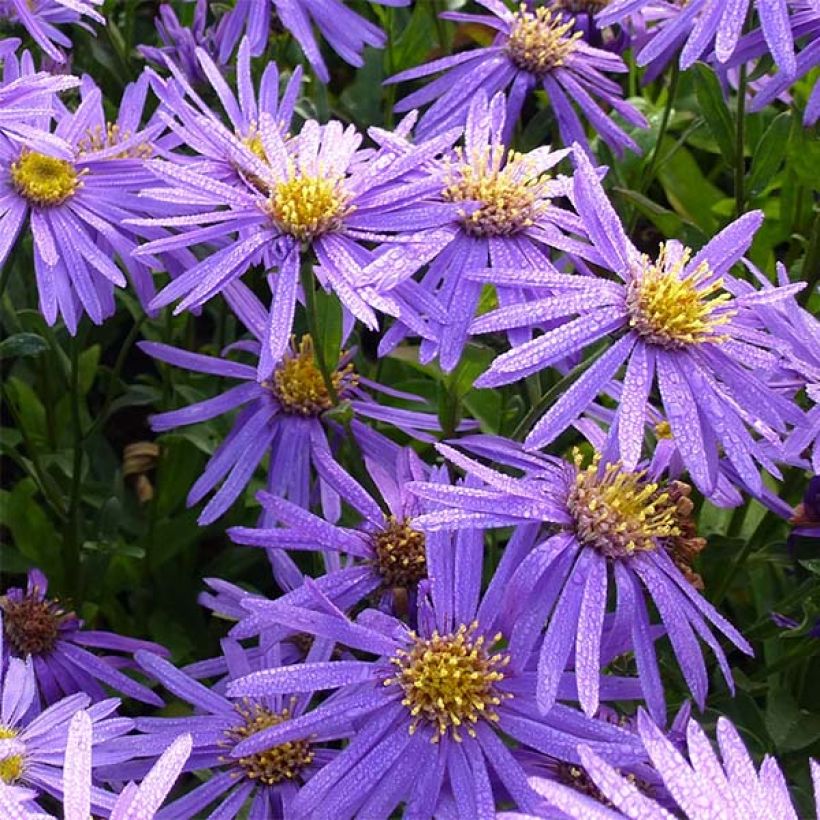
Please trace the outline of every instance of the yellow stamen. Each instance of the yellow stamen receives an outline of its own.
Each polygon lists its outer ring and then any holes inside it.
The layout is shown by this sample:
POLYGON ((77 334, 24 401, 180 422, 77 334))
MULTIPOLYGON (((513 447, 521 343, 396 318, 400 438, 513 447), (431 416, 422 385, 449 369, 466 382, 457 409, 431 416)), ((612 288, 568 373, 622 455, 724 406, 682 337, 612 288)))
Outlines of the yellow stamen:
POLYGON ((706 262, 684 277, 683 271, 691 256, 691 250, 686 248, 676 256, 671 255, 666 244, 662 242, 658 258, 654 263, 646 256, 642 256, 638 267, 634 272, 626 293, 630 326, 646 340, 666 348, 678 348, 705 343, 720 343, 727 338, 715 332, 716 328, 729 322, 735 313, 723 306, 732 299, 730 294, 722 291, 723 279, 714 277, 706 262))
MULTIPOLYGON (((12 755, 7 757, 0 759, 0 781, 8 785, 15 783, 21 777, 23 770, 23 759, 21 755, 12 755)), ((17 730, 0 725, 0 740, 8 740, 16 738, 19 734, 17 730)))
POLYGON ((376 567, 386 586, 393 587, 409 587, 427 577, 427 571, 424 533, 411 527, 407 519, 399 520, 391 515, 384 529, 374 534, 373 543, 376 559, 376 567))
MULTIPOLYGON (((105 131, 98 125, 88 131, 86 137, 78 141, 77 146, 78 153, 82 155, 104 150, 118 145, 122 142, 131 138, 132 134, 128 131, 123 132, 117 123, 107 123, 105 131)), ((153 148, 148 143, 144 142, 116 154, 113 158, 150 158, 153 153, 153 148)))
POLYGON ((506 52, 514 64, 521 69, 541 77, 563 64, 568 56, 574 51, 583 32, 570 33, 574 26, 574 21, 563 21, 560 15, 545 7, 540 7, 531 12, 523 2, 515 16, 506 47, 506 52))
POLYGON ((398 650, 390 662, 397 667, 397 673, 384 681, 384 686, 398 686, 405 692, 402 702, 411 716, 409 731, 412 735, 423 723, 433 728, 431 740, 435 744, 448 732, 457 743, 462 741, 461 729, 475 737, 475 725, 481 718, 495 723, 499 719, 495 707, 512 694, 499 692, 497 686, 506 677, 502 671, 509 663, 510 656, 502 653, 490 654, 489 648, 501 639, 500 633, 488 641, 484 636, 473 637, 479 625, 474 622, 468 626, 463 624, 452 634, 441 636, 436 630, 430 639, 419 638, 413 633, 414 642, 409 650, 398 650))
POLYGON ((18 192, 31 203, 41 207, 58 205, 74 195, 80 184, 80 176, 72 164, 67 161, 36 152, 24 150, 19 159, 11 165, 11 179, 18 192))

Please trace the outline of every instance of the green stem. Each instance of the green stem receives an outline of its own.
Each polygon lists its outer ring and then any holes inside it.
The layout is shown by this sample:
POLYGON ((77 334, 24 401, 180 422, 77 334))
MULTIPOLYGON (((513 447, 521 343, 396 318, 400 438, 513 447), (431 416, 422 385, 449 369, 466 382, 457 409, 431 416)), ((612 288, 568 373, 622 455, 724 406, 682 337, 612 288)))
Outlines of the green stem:
POLYGON ((745 156, 744 152, 745 142, 745 108, 747 85, 747 73, 746 64, 740 66, 738 92, 736 127, 735 172, 735 187, 736 217, 741 216, 744 210, 745 202, 745 156))
POLYGON ((77 335, 70 339, 70 402, 71 428, 73 444, 73 459, 66 545, 66 582, 77 602, 82 601, 80 576, 81 530, 81 495, 82 485, 81 476, 83 460, 83 437, 80 402, 80 372, 79 359, 85 336, 84 327, 80 326, 77 335))
POLYGON ((331 373, 324 355, 324 349, 319 332, 318 321, 318 315, 313 276, 309 266, 303 265, 300 273, 302 288, 304 293, 308 330, 313 342, 315 360, 320 371, 331 401, 334 406, 338 404, 339 397, 335 386, 333 382, 331 373))
POLYGON ((1 301, 13 270, 12 259, 8 259, 0 272, 0 299, 1 301))
POLYGON ((806 288, 799 294, 798 300, 802 306, 806 306, 816 287, 820 276, 820 210, 815 217, 802 268, 802 275, 807 284, 806 288))

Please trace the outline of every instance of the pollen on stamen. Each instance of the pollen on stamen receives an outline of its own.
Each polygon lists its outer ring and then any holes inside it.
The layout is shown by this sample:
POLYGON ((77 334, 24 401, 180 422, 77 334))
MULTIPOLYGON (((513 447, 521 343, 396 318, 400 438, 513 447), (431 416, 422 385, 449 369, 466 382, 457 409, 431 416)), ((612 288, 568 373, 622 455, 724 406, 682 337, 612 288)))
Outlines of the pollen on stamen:
POLYGON ((664 540, 681 535, 675 499, 657 483, 647 480, 645 471, 632 472, 623 469, 620 463, 601 464, 601 456, 597 452, 588 466, 582 468, 583 458, 577 448, 574 452, 575 482, 568 495, 567 507, 574 520, 574 531, 580 543, 593 548, 606 557, 616 559, 626 558, 643 551, 653 551, 663 544, 664 540))
MULTIPOLYGON (((23 771, 24 763, 22 755, 10 755, 0 759, 0 781, 7 785, 11 785, 18 781, 22 775, 23 771)), ((18 736, 18 731, 0 724, 0 740, 12 740, 18 736)))
POLYGON ((409 733, 414 734, 421 725, 432 728, 431 742, 437 743, 447 734, 457 742, 463 741, 462 730, 470 737, 475 737, 475 726, 479 720, 498 722, 497 706, 513 695, 499 691, 498 685, 506 676, 502 670, 511 662, 508 653, 490 653, 491 646, 501 639, 500 633, 489 639, 484 635, 475 636, 479 625, 475 621, 469 625, 462 625, 452 634, 440 635, 436 630, 428 640, 412 634, 413 642, 409 649, 399 649, 390 662, 398 668, 395 674, 383 681, 384 687, 397 686, 405 693, 401 703, 407 708, 410 719, 409 733))
POLYGON ((462 222, 466 233, 481 237, 508 236, 530 227, 549 204, 545 197, 545 188, 550 178, 531 167, 526 156, 512 151, 508 152, 500 145, 494 145, 467 158, 459 151, 455 162, 448 169, 445 189, 441 192, 444 199, 451 202, 474 202, 480 205, 471 212, 463 211, 462 222))
POLYGON ((11 164, 10 172, 13 185, 19 193, 33 205, 47 207, 59 205, 74 195, 81 184, 81 175, 70 161, 53 157, 37 152, 24 150, 18 160, 11 164))
MULTIPOLYGON (((86 155, 117 146, 131 138, 132 134, 128 131, 122 131, 120 125, 113 123, 108 123, 104 129, 98 125, 88 131, 85 137, 77 141, 77 150, 79 155, 86 155)), ((149 143, 143 142, 122 151, 113 157, 119 159, 128 158, 147 159, 153 155, 153 149, 149 143)))
POLYGON ((413 528, 406 519, 402 520, 390 515, 385 528, 373 534, 373 544, 376 568, 387 587, 410 587, 427 577, 427 569, 424 533, 413 528))
POLYGON ((723 279, 714 275, 706 262, 684 277, 683 272, 691 256, 691 249, 685 248, 680 254, 671 254, 666 244, 661 244, 658 258, 654 262, 644 255, 634 271, 627 289, 626 303, 630 326, 647 341, 665 348, 678 349, 707 342, 718 344, 727 339, 717 331, 719 327, 731 321, 735 312, 725 306, 732 296, 722 290, 723 279))
POLYGON ((545 7, 540 7, 531 12, 523 2, 515 16, 505 48, 510 60, 519 68, 541 78, 564 63, 568 57, 576 48, 582 32, 571 32, 575 24, 573 20, 564 21, 559 13, 545 7))

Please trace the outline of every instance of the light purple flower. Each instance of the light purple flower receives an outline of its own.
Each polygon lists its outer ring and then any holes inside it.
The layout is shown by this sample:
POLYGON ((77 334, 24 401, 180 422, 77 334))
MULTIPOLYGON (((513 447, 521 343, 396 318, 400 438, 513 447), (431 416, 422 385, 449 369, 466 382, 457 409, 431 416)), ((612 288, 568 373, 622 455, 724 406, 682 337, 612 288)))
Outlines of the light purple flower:
POLYGON ((510 613, 523 613, 509 640, 530 650, 540 641, 537 697, 540 710, 549 710, 557 700, 561 676, 573 657, 580 704, 589 716, 598 710, 602 666, 613 653, 607 643, 620 641, 620 652, 632 650, 647 707, 659 722, 665 721, 665 700, 654 645, 656 637, 645 600, 647 595, 656 608, 686 682, 702 709, 708 689, 708 675, 698 637, 711 648, 728 687, 734 689, 727 659, 713 631, 720 633, 746 654, 753 654, 748 642, 692 586, 676 564, 687 559, 688 519, 691 509, 685 490, 675 484, 649 481, 644 470, 632 472, 596 456, 587 467, 577 450, 572 464, 558 458, 527 453, 507 440, 489 436, 464 439, 465 447, 498 464, 513 468, 518 475, 505 474, 442 444, 439 451, 481 484, 477 486, 454 487, 415 482, 409 487, 414 493, 445 507, 417 518, 417 526, 428 532, 469 528, 541 525, 529 551, 519 555, 517 569, 507 585, 507 606, 510 613), (611 613, 607 595, 612 583, 617 593, 617 605, 611 613))
POLYGON ((620 86, 605 74, 627 72, 626 64, 617 55, 591 46, 582 40, 580 31, 573 32, 574 21, 565 22, 559 12, 545 7, 529 10, 523 3, 514 11, 502 0, 477 0, 491 15, 482 15, 448 12, 441 15, 444 19, 486 26, 497 33, 491 45, 448 56, 395 75, 388 82, 403 82, 443 72, 441 76, 403 99, 396 106, 396 111, 406 111, 433 103, 419 121, 418 134, 427 137, 465 123, 471 98, 482 89, 490 99, 501 91, 507 92, 507 109, 503 136, 508 143, 527 97, 540 87, 548 93, 563 143, 568 146, 576 141, 589 150, 584 126, 576 111, 576 105, 605 143, 619 155, 627 148, 638 152, 638 145, 602 110, 602 106, 609 106, 628 123, 637 127, 646 127, 646 120, 633 106, 623 100, 620 86))
MULTIPOLYGON (((766 754, 758 770, 752 760, 739 733, 726 717, 717 718, 718 756, 702 728, 692 719, 687 726, 687 757, 663 734, 642 710, 638 717, 639 730, 645 749, 668 791, 673 797, 681 814, 673 815, 637 788, 634 780, 626 777, 599 753, 583 746, 578 749, 586 772, 611 808, 559 783, 538 778, 530 779, 531 786, 544 798, 546 804, 535 816, 553 817, 556 809, 569 816, 601 820, 627 817, 639 820, 679 816, 692 820, 717 817, 750 820, 798 820, 783 773, 774 758, 766 754)), ((816 804, 820 810, 820 766, 812 759, 810 763, 816 804)), ((520 820, 521 815, 501 814, 505 820, 520 820)))
POLYGON ((105 18, 94 8, 102 5, 103 0, 0 0, 0 18, 15 24, 22 25, 47 56, 56 62, 61 63, 66 59, 62 49, 70 49, 72 45, 71 39, 58 29, 58 25, 76 23, 88 27, 83 21, 84 16, 104 26, 105 18))
POLYGON ((756 462, 778 475, 764 445, 779 442, 791 425, 800 424, 804 416, 795 403, 767 385, 758 374, 775 367, 790 346, 768 333, 755 308, 787 297, 802 288, 803 284, 749 292, 728 272, 747 249, 764 215, 751 211, 725 228, 695 255, 674 240, 662 245, 656 260, 639 253, 627 236, 584 152, 576 148, 575 203, 600 258, 596 263, 613 276, 571 276, 521 271, 522 282, 552 287, 552 296, 528 304, 501 308, 478 317, 470 330, 480 333, 553 323, 543 334, 500 355, 476 382, 478 387, 493 387, 516 381, 587 349, 600 340, 608 340, 603 349, 537 423, 524 442, 529 449, 548 445, 607 388, 625 364, 619 409, 610 431, 617 439, 617 455, 627 468, 634 468, 640 458, 647 402, 652 385, 658 383, 664 412, 682 458, 696 486, 707 496, 716 488, 719 445, 747 487, 758 493, 762 483, 756 462))
POLYGON ((39 694, 48 705, 66 696, 82 691, 94 701, 106 699, 105 685, 124 695, 155 706, 164 705, 153 692, 119 670, 128 665, 130 656, 139 649, 145 649, 161 654, 167 654, 166 650, 155 643, 117 635, 109 632, 83 629, 83 622, 73 612, 65 610, 57 599, 47 597, 48 580, 42 572, 33 568, 28 574, 27 588, 7 588, 0 598, 0 617, 3 641, 2 659, 15 658, 30 660, 39 694), (100 656, 88 649, 117 653, 100 656))
MULTIPOLYGON (((636 763, 634 735, 617 727, 558 704, 544 717, 535 708, 535 674, 528 664, 531 655, 499 632, 503 588, 511 568, 506 560, 482 597, 482 531, 459 532, 453 545, 449 539, 428 542, 429 579, 420 598, 417 630, 382 612, 367 609, 354 621, 348 620, 318 588, 312 586, 310 610, 276 601, 265 611, 264 620, 304 631, 376 657, 372 660, 336 660, 277 666, 246 675, 228 686, 231 697, 255 697, 322 690, 333 693, 293 721, 267 729, 240 743, 231 754, 235 759, 314 732, 322 739, 350 738, 339 754, 301 788, 292 805, 293 816, 389 816, 402 802, 409 817, 451 816, 493 817, 498 795, 503 794, 526 812, 536 807, 517 750, 530 749, 560 760, 578 761, 574 748, 581 738, 605 755, 613 754, 621 766, 636 763)), ((614 678, 602 684, 620 690, 620 681, 614 678)))
MULTIPOLYGON (((347 0, 237 0, 235 8, 226 14, 219 26, 220 60, 226 63, 244 29, 251 44, 253 57, 262 54, 266 49, 274 15, 277 22, 294 37, 319 79, 326 84, 330 79, 328 69, 322 56, 313 30, 314 25, 337 54, 350 65, 360 68, 363 64, 362 53, 366 45, 382 49, 386 42, 386 35, 377 27, 352 10, 347 0)), ((383 6, 407 6, 411 0, 370 0, 383 6)))

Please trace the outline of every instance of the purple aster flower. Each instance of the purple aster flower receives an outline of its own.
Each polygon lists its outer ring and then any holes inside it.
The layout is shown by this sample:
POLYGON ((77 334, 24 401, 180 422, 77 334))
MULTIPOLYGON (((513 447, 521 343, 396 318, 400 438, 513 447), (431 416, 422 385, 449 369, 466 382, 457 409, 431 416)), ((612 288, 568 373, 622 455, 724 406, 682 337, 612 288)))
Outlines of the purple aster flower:
MULTIPOLYGON (((638 717, 639 732, 648 755, 680 811, 679 816, 693 820, 712 817, 764 820, 774 817, 784 820, 798 820, 783 774, 775 759, 767 755, 757 770, 739 733, 726 717, 717 718, 718 756, 702 728, 692 719, 687 726, 688 759, 652 722, 642 710, 638 717)), ((579 751, 586 771, 596 786, 605 805, 553 781, 533 778, 530 783, 551 808, 537 812, 537 816, 552 817, 556 808, 568 816, 602 820, 627 817, 638 820, 673 817, 662 806, 641 792, 634 782, 616 769, 601 755, 586 747, 580 747, 579 751)), ((820 766, 811 759, 810 764, 816 803, 820 809, 820 766)), ((516 814, 500 815, 513 820, 516 814)))
MULTIPOLYGON (((235 8, 226 14, 219 26, 220 60, 226 63, 244 29, 251 44, 253 57, 262 54, 266 49, 274 15, 277 22, 295 38, 317 76, 324 84, 329 81, 329 73, 312 28, 317 28, 322 36, 343 60, 354 67, 361 67, 363 63, 362 53, 366 45, 381 49, 386 44, 386 35, 377 27, 352 10, 347 0, 237 0, 235 8)), ((407 6, 411 0, 370 0, 382 6, 407 6)))
MULTIPOLYGON (((725 5, 718 5, 705 0, 693 0, 677 8, 676 12, 660 20, 647 44, 638 52, 637 63, 644 66, 659 58, 671 57, 680 49, 679 65, 686 70, 698 60, 713 54, 719 63, 727 63, 736 51, 744 25, 750 12, 756 11, 768 49, 778 66, 789 76, 793 76, 796 70, 794 42, 789 26, 789 5, 787 1, 762 2, 747 0, 725 5)), ((599 27, 616 23, 645 5, 645 0, 616 0, 597 16, 599 27)))
MULTIPOLYGON (((564 320, 539 336, 497 357, 475 386, 492 387, 516 381, 579 352, 605 337, 612 340, 534 426, 525 443, 528 448, 546 447, 604 391, 625 363, 626 367, 619 410, 610 431, 617 432, 617 454, 627 468, 634 468, 640 458, 647 401, 653 384, 657 381, 664 411, 684 463, 697 487, 707 496, 716 488, 719 444, 747 487, 759 492, 762 483, 756 461, 769 467, 765 446, 749 432, 754 431, 766 442, 777 443, 790 424, 799 424, 804 416, 795 403, 768 386, 757 373, 772 369, 789 347, 767 332, 754 308, 787 297, 804 284, 748 293, 728 271, 747 249, 764 216, 756 210, 733 222, 692 257, 691 251, 673 240, 664 244, 655 260, 640 253, 629 240, 584 152, 576 149, 575 201, 604 269, 618 277, 532 275, 532 281, 552 286, 553 295, 530 304, 501 308, 479 317, 471 326, 474 333, 540 325, 545 320, 564 320)), ((531 274, 525 270, 520 275, 523 285, 531 274)))
MULTIPOLYGON (((583 235, 583 225, 576 215, 552 203, 571 192, 571 180, 561 176, 553 180, 546 173, 568 154, 568 150, 552 151, 546 146, 525 154, 508 151, 502 140, 505 117, 504 94, 497 94, 490 103, 480 90, 470 103, 464 135, 464 145, 427 164, 422 174, 397 189, 393 209, 378 220, 380 229, 399 231, 393 241, 382 246, 365 272, 376 284, 400 281, 428 265, 420 286, 438 299, 447 310, 447 318, 433 338, 421 341, 420 358, 425 363, 438 353, 443 370, 450 371, 458 364, 485 282, 495 284, 501 305, 518 304, 534 299, 543 289, 518 286, 517 279, 503 276, 503 271, 519 267, 558 273, 549 258, 552 247, 571 254, 583 255, 587 246, 565 235, 564 230, 583 235), (493 275, 496 268, 503 269, 497 278, 493 275)), ((379 351, 383 354, 408 334, 408 328, 397 322, 384 336, 379 351)), ((511 331, 515 341, 530 339, 527 331, 511 331)))
POLYGON ((291 692, 333 691, 329 696, 290 723, 272 727, 240 743, 231 754, 236 759, 314 732, 324 739, 350 738, 341 752, 301 788, 292 805, 294 816, 388 816, 403 802, 408 817, 448 816, 491 817, 502 795, 527 812, 535 806, 517 750, 530 749, 560 760, 577 761, 575 747, 582 737, 603 754, 612 754, 623 765, 635 764, 635 739, 629 732, 602 721, 593 720, 560 704, 543 717, 535 708, 535 674, 528 664, 530 653, 497 629, 508 567, 496 574, 482 598, 482 532, 460 532, 455 541, 433 539, 427 543, 428 579, 420 596, 417 630, 380 611, 364 610, 355 622, 347 619, 315 588, 313 610, 274 601, 266 614, 267 621, 300 629, 373 656, 376 660, 311 661, 254 672, 235 681, 227 689, 231 696, 259 697, 291 692))
POLYGON ((156 128, 140 130, 138 125, 147 86, 143 80, 126 90, 118 123, 105 123, 100 91, 89 78, 82 83, 82 102, 74 113, 60 109, 54 134, 48 133, 50 115, 31 117, 31 134, 23 138, 19 128, 14 141, 0 135, 0 198, 3 204, 0 219, 0 264, 4 263, 24 224, 29 223, 34 241, 34 268, 40 299, 40 308, 47 322, 52 325, 61 314, 71 334, 75 333, 83 310, 98 324, 114 311, 114 286, 125 286, 126 279, 111 257, 116 253, 136 276, 130 253, 135 246, 129 230, 121 227, 122 219, 137 213, 136 196, 147 180, 142 161, 156 128))
MULTIPOLYGON (((154 756, 156 747, 167 745, 183 731, 190 732, 193 740, 191 755, 184 767, 184 771, 212 770, 213 776, 164 808, 163 816, 180 819, 201 816, 209 806, 221 817, 234 818, 247 804, 251 816, 260 818, 290 816, 294 798, 300 787, 336 755, 335 750, 324 748, 322 730, 305 732, 285 742, 268 744, 252 753, 233 756, 234 751, 250 738, 256 738, 275 726, 284 727, 298 724, 311 698, 311 692, 286 693, 248 698, 223 695, 188 676, 166 661, 150 653, 139 653, 137 657, 145 669, 179 699, 191 705, 195 711, 192 715, 169 718, 137 718, 137 727, 143 734, 131 739, 134 755, 154 756)), ((221 642, 230 677, 246 675, 261 667, 235 642, 228 639, 221 642)), ((310 659, 323 663, 330 655, 333 645, 324 640, 316 643, 309 654, 310 659)), ((275 644, 261 660, 265 666, 279 663, 280 655, 275 644)))
POLYGON ((438 153, 442 146, 433 140, 410 154, 383 149, 363 155, 359 149, 363 137, 335 120, 321 126, 313 120, 306 122, 299 134, 286 142, 270 115, 262 112, 258 131, 261 159, 245 142, 222 129, 213 128, 212 141, 221 141, 241 174, 235 184, 225 184, 182 163, 154 160, 147 165, 171 187, 156 192, 158 199, 198 210, 190 216, 152 220, 157 226, 175 226, 185 229, 179 236, 146 244, 138 252, 151 253, 216 242, 220 246, 162 290, 152 303, 157 309, 181 298, 175 312, 200 306, 260 262, 277 273, 269 273, 272 301, 259 363, 259 377, 267 378, 288 349, 299 289, 301 265, 317 261, 313 271, 320 283, 338 296, 347 311, 372 329, 379 324, 373 308, 397 317, 423 335, 430 335, 423 317, 438 306, 411 280, 389 293, 378 292, 360 274, 373 257, 361 242, 372 239, 384 209, 382 198, 399 179, 438 153))
POLYGON ((545 712, 555 703, 561 676, 575 648, 574 661, 580 705, 589 716, 598 710, 602 657, 608 655, 604 631, 608 610, 608 591, 612 581, 618 596, 611 633, 618 639, 628 638, 625 650, 633 650, 646 703, 657 720, 665 721, 665 703, 645 596, 649 594, 668 636, 685 680, 702 709, 708 688, 708 676, 698 637, 711 647, 729 689, 734 689, 727 659, 713 631, 721 633, 743 652, 753 654, 749 644, 691 585, 676 564, 692 557, 691 505, 683 485, 648 480, 645 470, 629 471, 619 463, 603 462, 597 453, 587 467, 576 450, 573 464, 554 457, 526 453, 504 438, 480 437, 466 441, 471 450, 524 474, 512 477, 442 444, 439 451, 482 484, 477 487, 443 487, 430 483, 413 483, 410 490, 447 508, 418 517, 417 526, 428 532, 478 526, 501 527, 540 523, 547 526, 529 553, 523 558, 507 586, 508 604, 514 613, 524 607, 529 616, 513 629, 511 641, 520 641, 530 648, 540 639, 541 624, 546 620, 538 667, 537 705, 545 712))
MULTIPOLYGON (((421 397, 389 389, 355 373, 350 354, 344 354, 330 377, 336 396, 332 397, 315 361, 312 339, 306 334, 297 344, 296 339, 270 375, 260 379, 258 368, 232 360, 183 351, 160 343, 142 342, 141 348, 156 359, 197 372, 241 380, 239 384, 216 397, 152 417, 152 428, 159 432, 211 419, 241 407, 229 436, 222 442, 188 496, 189 506, 197 503, 222 483, 199 517, 200 524, 210 523, 223 514, 238 497, 265 456, 270 455, 267 490, 307 509, 311 496, 311 467, 318 473, 326 515, 335 520, 339 497, 323 477, 333 459, 329 438, 338 439, 343 427, 330 411, 342 404, 353 415, 349 425, 357 446, 366 455, 388 463, 396 457, 399 446, 361 420, 366 419, 390 424, 413 438, 426 441, 435 440, 431 433, 440 431, 434 414, 376 403, 363 388, 400 400, 422 404, 421 397)), ((267 318, 259 300, 240 283, 233 283, 225 294, 239 317, 259 340, 265 337, 267 318)), ((236 347, 258 356, 260 341, 238 343, 236 347)))
POLYGON ((635 108, 623 100, 621 87, 603 72, 622 73, 628 69, 618 55, 591 46, 582 39, 581 31, 573 31, 574 21, 565 21, 559 12, 543 7, 531 10, 524 4, 512 11, 502 0, 477 0, 492 14, 479 15, 450 12, 440 15, 446 19, 484 25, 497 32, 492 45, 463 52, 402 72, 387 81, 395 83, 444 72, 439 78, 400 101, 395 110, 407 111, 435 101, 419 120, 418 135, 425 137, 465 123, 472 97, 482 89, 490 99, 501 91, 507 91, 507 109, 503 137, 508 143, 527 96, 540 86, 548 93, 563 143, 569 145, 576 142, 588 148, 584 127, 576 111, 576 105, 606 144, 620 156, 625 148, 638 152, 638 146, 602 109, 601 104, 610 107, 633 126, 646 127, 646 120, 635 108))
POLYGON ((72 40, 58 29, 58 25, 77 23, 87 27, 82 18, 86 17, 105 26, 105 18, 94 8, 102 5, 103 0, 0 0, 0 18, 15 24, 22 25, 47 56, 56 62, 61 63, 65 61, 65 53, 60 49, 71 49, 72 40))
MULTIPOLYGON (((94 767, 121 763, 125 757, 115 747, 115 742, 132 728, 133 720, 112 716, 120 702, 114 698, 89 706, 90 699, 84 694, 71 695, 40 711, 37 701, 37 689, 32 663, 15 658, 0 663, 0 783, 13 786, 21 785, 58 798, 63 794, 60 768, 64 761, 70 721, 74 714, 85 709, 93 724, 94 767)), ((114 804, 114 797, 98 787, 91 787, 91 803, 96 811, 110 811, 114 804)))
POLYGON ((109 632, 83 629, 83 622, 73 612, 65 610, 58 599, 47 597, 48 581, 42 572, 33 568, 28 574, 27 588, 8 588, 0 598, 0 616, 4 641, 3 661, 10 658, 31 659, 39 694, 50 705, 66 695, 83 692, 96 701, 106 698, 103 684, 126 696, 157 706, 163 705, 152 691, 118 671, 128 664, 128 657, 141 648, 166 656, 167 650, 154 643, 121 636, 109 632), (98 656, 88 649, 96 649, 119 654, 98 656))

